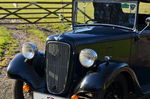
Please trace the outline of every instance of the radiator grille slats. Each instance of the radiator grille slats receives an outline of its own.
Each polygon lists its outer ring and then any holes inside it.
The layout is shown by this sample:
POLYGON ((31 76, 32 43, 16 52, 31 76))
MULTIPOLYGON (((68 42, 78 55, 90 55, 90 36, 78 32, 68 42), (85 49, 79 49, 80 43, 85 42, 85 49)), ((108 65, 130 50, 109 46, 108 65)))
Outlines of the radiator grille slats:
POLYGON ((70 55, 70 45, 66 44, 67 43, 55 42, 49 42, 47 46, 46 59, 46 73, 47 87, 49 92, 54 93, 62 93, 64 90, 66 86, 68 74, 69 65, 70 55))

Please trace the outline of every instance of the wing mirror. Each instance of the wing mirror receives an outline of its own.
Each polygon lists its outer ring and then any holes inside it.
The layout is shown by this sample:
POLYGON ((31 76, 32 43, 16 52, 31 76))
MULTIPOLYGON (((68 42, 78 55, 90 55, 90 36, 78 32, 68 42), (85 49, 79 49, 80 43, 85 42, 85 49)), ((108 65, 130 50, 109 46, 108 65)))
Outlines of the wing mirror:
POLYGON ((150 26, 150 17, 148 17, 148 19, 147 17, 145 21, 148 26, 150 26))
POLYGON ((145 21, 147 25, 144 29, 139 32, 139 34, 140 34, 150 26, 150 17, 147 17, 145 20, 145 21))

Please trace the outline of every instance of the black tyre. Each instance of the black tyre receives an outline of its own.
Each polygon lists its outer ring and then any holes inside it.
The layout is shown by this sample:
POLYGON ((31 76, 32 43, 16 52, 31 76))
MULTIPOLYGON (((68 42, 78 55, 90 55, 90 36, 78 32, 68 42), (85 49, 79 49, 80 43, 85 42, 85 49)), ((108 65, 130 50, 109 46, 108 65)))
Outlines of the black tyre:
POLYGON ((25 83, 19 80, 16 80, 13 85, 12 91, 13 95, 13 99, 33 99, 32 96, 33 98, 32 93, 33 92, 24 92, 23 90, 23 86, 25 83))
POLYGON ((128 86, 126 78, 125 79, 124 75, 120 75, 113 81, 115 82, 111 82, 113 83, 107 88, 103 94, 104 95, 100 94, 95 95, 95 98, 93 99, 129 99, 128 94, 128 86))

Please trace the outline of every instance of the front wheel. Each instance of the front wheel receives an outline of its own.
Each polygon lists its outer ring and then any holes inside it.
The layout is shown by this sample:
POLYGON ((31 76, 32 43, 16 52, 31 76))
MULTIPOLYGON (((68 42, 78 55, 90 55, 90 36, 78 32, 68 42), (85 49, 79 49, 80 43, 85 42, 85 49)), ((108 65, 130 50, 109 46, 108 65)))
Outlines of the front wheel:
POLYGON ((25 83, 23 81, 17 80, 16 80, 13 85, 12 91, 13 95, 13 99, 33 99, 33 97, 32 92, 25 92, 23 89, 23 87, 25 83))
POLYGON ((105 91, 103 95, 99 94, 95 95, 95 98, 93 99, 129 99, 128 96, 128 86, 126 78, 125 79, 124 75, 119 75, 105 91))

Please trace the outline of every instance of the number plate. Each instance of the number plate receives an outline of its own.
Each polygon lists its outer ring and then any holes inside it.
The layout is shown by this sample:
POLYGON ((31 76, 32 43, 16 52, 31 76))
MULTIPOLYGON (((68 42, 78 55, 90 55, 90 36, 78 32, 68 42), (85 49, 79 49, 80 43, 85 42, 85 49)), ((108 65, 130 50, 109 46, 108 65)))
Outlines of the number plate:
POLYGON ((33 92, 33 99, 70 99, 68 98, 60 97, 52 95, 46 94, 35 92, 33 92))

